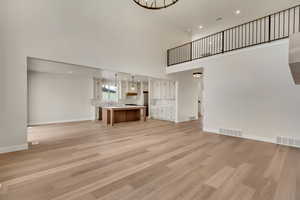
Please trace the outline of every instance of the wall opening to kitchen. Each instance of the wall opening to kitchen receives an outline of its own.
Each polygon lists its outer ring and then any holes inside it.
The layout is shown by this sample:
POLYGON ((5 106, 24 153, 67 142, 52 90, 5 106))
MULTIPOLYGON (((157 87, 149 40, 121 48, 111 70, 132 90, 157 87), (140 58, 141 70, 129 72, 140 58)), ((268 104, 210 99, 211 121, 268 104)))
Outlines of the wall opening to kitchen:
MULTIPOLYGON (((166 120, 174 122, 176 112, 175 101, 176 81, 156 78, 133 74, 77 65, 61 62, 47 60, 36 58, 28 58, 27 63, 28 86, 27 95, 28 99, 27 104, 27 111, 28 141, 41 141, 43 137, 55 137, 55 135, 35 135, 34 132, 40 126, 50 125, 52 129, 55 124, 62 124, 83 123, 81 127, 84 127, 84 122, 91 121, 103 126, 103 109, 108 107, 139 106, 145 107, 145 112, 148 119, 166 120)), ((135 117, 130 118, 135 120, 135 117)))

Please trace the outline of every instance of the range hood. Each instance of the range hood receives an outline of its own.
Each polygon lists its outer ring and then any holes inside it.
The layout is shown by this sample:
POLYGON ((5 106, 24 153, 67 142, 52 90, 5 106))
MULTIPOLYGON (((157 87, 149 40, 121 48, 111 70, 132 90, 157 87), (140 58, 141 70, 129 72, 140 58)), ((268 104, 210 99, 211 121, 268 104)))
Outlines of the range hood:
POLYGON ((290 36, 289 49, 289 64, 290 68, 295 84, 299 85, 300 83, 300 33, 296 33, 296 34, 290 36))
POLYGON ((129 96, 137 96, 139 94, 136 92, 127 92, 126 95, 129 96))

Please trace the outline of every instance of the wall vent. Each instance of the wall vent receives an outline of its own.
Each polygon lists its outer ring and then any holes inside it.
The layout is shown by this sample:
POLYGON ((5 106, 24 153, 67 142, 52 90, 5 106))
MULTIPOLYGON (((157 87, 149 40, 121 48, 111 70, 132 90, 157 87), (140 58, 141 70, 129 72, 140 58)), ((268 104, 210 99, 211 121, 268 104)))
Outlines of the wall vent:
POLYGON ((291 137, 282 136, 278 136, 276 140, 277 144, 288 146, 296 147, 300 148, 300 140, 299 138, 291 137))
POLYGON ((242 131, 240 130, 225 129, 219 129, 219 133, 223 135, 231 136, 236 137, 242 137, 243 135, 242 131))

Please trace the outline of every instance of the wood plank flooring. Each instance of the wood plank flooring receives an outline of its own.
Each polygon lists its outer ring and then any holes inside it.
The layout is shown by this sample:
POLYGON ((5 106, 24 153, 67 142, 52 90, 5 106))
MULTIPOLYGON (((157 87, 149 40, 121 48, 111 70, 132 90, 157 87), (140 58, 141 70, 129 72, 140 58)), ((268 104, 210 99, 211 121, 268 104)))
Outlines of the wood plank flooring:
POLYGON ((162 121, 150 120, 144 123, 137 122, 118 124, 114 127, 108 128, 100 123, 91 121, 50 125, 33 127, 29 129, 29 141, 40 143, 30 146, 30 150, 0 155, 0 200, 300 200, 300 149, 292 148, 266 143, 206 133, 201 131, 200 121, 196 121, 177 124, 162 121))

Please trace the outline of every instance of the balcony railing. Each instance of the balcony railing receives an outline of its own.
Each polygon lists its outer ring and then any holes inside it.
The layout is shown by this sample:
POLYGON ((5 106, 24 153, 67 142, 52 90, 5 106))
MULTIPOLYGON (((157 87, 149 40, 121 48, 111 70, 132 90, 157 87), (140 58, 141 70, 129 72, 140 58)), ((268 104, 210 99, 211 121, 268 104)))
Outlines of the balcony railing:
POLYGON ((300 31, 300 5, 294 7, 263 17, 228 29, 182 45, 168 50, 167 55, 168 66, 170 66, 202 58, 224 53, 240 49, 262 44, 282 39, 288 38, 292 34, 300 31))

